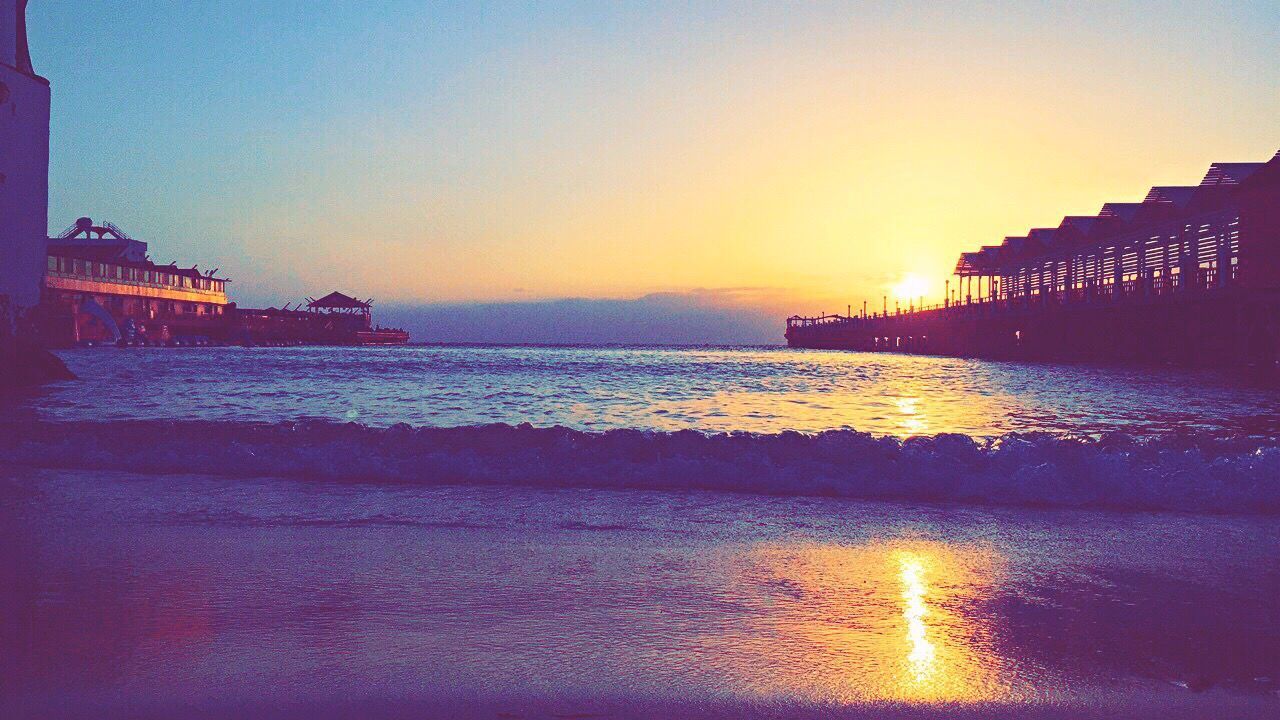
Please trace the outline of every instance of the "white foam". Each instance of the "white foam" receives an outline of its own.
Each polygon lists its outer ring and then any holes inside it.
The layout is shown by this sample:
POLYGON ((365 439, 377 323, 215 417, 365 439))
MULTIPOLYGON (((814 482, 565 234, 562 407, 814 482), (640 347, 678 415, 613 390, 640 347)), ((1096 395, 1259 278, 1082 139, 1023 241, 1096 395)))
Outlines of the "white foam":
POLYGON ((269 424, 206 422, 134 421, 115 423, 42 423, 6 426, 0 445, 0 462, 41 467, 93 468, 167 474, 186 473, 384 483, 491 484, 718 491, 921 501, 1238 513, 1280 513, 1280 448, 1270 441, 1247 437, 1181 436, 1144 440, 1115 435, 1096 440, 1029 434, 982 441, 959 435, 899 439, 843 430, 818 433, 718 434, 616 430, 594 433, 558 427, 491 425, 452 428, 376 427, 320 421, 269 424))

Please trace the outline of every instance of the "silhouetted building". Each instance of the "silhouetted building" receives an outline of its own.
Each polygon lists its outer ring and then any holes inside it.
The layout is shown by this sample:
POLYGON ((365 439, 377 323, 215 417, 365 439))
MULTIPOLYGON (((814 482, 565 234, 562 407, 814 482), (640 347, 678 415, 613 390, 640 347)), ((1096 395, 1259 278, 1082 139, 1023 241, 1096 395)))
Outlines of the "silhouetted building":
POLYGON ((255 345, 321 344, 345 345, 400 345, 408 342, 410 336, 405 330, 373 326, 371 312, 372 300, 363 300, 335 291, 319 299, 308 298, 306 309, 296 308, 236 309, 232 341, 255 345))
POLYGON ((1057 227, 1036 229, 960 256, 955 271, 958 282, 942 304, 904 312, 788 318, 786 336, 792 347, 901 351, 940 354, 1038 359, 1148 361, 1199 364, 1272 363, 1280 347, 1280 155, 1264 163, 1214 163, 1197 186, 1153 186, 1141 203, 1105 203, 1096 216, 1066 216, 1057 227))

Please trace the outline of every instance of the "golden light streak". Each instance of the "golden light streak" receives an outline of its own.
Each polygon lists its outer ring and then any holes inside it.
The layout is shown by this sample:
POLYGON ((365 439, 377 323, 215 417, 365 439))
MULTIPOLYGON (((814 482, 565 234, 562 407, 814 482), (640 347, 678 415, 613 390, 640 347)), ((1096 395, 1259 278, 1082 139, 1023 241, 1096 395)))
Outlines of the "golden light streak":
POLYGON ((995 631, 977 608, 993 591, 1003 560, 987 546, 919 540, 871 541, 860 545, 790 544, 753 546, 734 563, 741 565, 743 592, 759 595, 761 627, 727 638, 707 637, 710 668, 731 685, 758 697, 797 696, 829 703, 884 701, 915 704, 978 703, 1010 699, 1025 691, 1014 687, 1009 660, 997 654, 990 639, 995 631))
POLYGON ((898 423, 902 431, 900 434, 904 436, 919 435, 928 431, 928 424, 920 407, 920 397, 901 397, 894 400, 897 410, 902 416, 898 423))
POLYGON ((935 670, 937 656, 935 648, 928 638, 928 628, 926 624, 926 618, 929 613, 926 601, 928 590, 925 577, 925 567, 920 558, 910 553, 904 553, 899 557, 900 573, 900 581, 902 585, 903 617, 906 622, 907 636, 910 646, 907 660, 912 678, 918 684, 927 683, 935 670))

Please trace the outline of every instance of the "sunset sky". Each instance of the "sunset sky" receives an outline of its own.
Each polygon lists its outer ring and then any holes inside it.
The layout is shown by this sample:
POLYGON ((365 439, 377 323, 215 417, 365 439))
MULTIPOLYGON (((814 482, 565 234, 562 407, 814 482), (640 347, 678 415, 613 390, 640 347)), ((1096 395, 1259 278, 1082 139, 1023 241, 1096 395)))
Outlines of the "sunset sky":
POLYGON ((623 301, 656 293, 707 305, 810 314, 878 298, 909 273, 927 279, 938 298, 958 252, 1074 214, 1092 214, 1105 200, 1138 200, 1152 184, 1194 184, 1211 161, 1265 160, 1280 147, 1280 15, 1273 2, 1222 4, 911 4, 597 3, 235 2, 32 2, 29 19, 35 69, 53 81, 54 103, 50 225, 56 233, 81 214, 115 222, 152 245, 154 259, 221 267, 241 304, 277 304, 337 287, 390 304, 468 304, 577 298, 623 301))

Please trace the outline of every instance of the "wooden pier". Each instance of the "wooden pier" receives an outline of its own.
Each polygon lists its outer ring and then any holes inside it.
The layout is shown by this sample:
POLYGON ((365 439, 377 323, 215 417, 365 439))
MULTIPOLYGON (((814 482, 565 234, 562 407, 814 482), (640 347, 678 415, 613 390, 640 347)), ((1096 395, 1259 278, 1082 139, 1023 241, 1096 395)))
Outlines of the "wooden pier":
POLYGON ((1208 365, 1272 365, 1280 352, 1280 155, 1266 163, 1215 163, 1198 186, 1153 187, 1142 203, 1107 203, 1096 216, 1070 216, 1055 228, 1041 228, 961 256, 956 266, 957 293, 941 304, 907 311, 788 318, 786 336, 790 347, 918 353, 1008 359, 1208 365))

